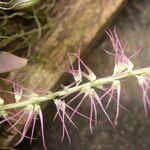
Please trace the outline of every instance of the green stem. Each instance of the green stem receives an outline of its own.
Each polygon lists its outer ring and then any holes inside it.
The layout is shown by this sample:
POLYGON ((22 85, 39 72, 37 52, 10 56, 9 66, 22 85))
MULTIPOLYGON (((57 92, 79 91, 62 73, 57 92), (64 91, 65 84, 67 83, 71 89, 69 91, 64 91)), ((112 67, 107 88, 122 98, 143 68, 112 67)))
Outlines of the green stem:
POLYGON ((104 78, 100 78, 94 81, 92 81, 82 84, 78 86, 76 86, 66 89, 61 90, 51 94, 41 97, 36 97, 28 100, 15 103, 8 104, 2 105, 1 104, 0 110, 8 110, 12 109, 25 107, 31 104, 41 104, 43 102, 47 101, 52 100, 58 97, 68 95, 73 93, 76 92, 80 91, 82 88, 87 87, 96 87, 98 86, 107 84, 113 82, 115 80, 120 80, 131 76, 146 75, 150 75, 150 67, 146 68, 140 69, 139 70, 129 71, 122 73, 118 75, 106 77, 104 78))

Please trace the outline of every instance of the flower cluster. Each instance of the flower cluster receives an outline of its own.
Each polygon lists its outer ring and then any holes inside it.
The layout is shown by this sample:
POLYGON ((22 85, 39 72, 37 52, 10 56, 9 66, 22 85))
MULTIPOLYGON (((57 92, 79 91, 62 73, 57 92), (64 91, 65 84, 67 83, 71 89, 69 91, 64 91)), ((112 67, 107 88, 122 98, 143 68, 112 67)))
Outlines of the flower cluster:
POLYGON ((29 105, 16 113, 12 112, 6 112, 2 111, 1 113, 1 117, 5 118, 1 121, 0 120, 0 124, 2 124, 6 122, 10 125, 10 128, 8 128, 8 131, 13 129, 21 136, 19 140, 15 145, 16 145, 20 144, 23 140, 25 138, 30 139, 30 143, 32 143, 35 128, 35 124, 38 117, 38 115, 40 120, 41 126, 41 131, 42 135, 43 145, 45 149, 45 150, 48 148, 46 148, 44 132, 43 121, 43 117, 42 113, 41 108, 40 106, 35 104, 36 105, 29 105), (22 121, 26 123, 23 126, 22 132, 17 128, 18 124, 22 124, 22 121), (28 131, 30 127, 32 127, 31 134, 30 136, 27 136, 27 131, 28 131))
MULTIPOLYGON (((37 118, 39 118, 40 119, 41 127, 42 138, 44 147, 46 149, 45 139, 44 132, 43 121, 43 117, 40 105, 36 104, 30 104, 28 105, 22 109, 16 109, 9 111, 7 111, 1 110, 0 114, 3 119, 4 120, 0 121, 0 124, 6 123, 7 122, 10 126, 11 127, 7 130, 9 131, 13 129, 21 136, 19 140, 15 145, 16 145, 20 144, 23 140, 25 138, 30 139, 30 144, 31 144, 34 138, 33 138, 35 126, 37 118), (27 132, 32 126, 31 135, 29 136, 27 136, 27 132), (19 127, 19 124, 23 124, 23 128, 21 132, 20 130, 19 127)), ((38 97, 38 95, 30 90, 25 88, 19 84, 19 82, 18 78, 9 79, 5 79, 1 78, 1 81, 5 81, 9 86, 13 88, 13 90, 12 92, 2 89, 0 89, 0 93, 4 93, 5 98, 7 96, 13 98, 16 104, 21 101, 25 101, 27 99, 37 99, 38 97)), ((0 100, 0 106, 1 108, 4 104, 4 102, 9 104, 9 100, 5 99, 5 102, 1 97, 0 100)))

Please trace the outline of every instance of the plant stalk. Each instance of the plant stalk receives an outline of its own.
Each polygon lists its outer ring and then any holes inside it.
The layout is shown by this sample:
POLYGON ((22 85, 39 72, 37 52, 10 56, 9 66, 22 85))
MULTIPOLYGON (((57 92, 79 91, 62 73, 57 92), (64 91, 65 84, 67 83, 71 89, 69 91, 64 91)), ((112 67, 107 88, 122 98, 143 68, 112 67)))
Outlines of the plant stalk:
POLYGON ((1 105, 0 108, 1 112, 3 110, 8 110, 18 108, 22 108, 27 106, 31 104, 40 104, 44 102, 56 99, 57 97, 66 96, 72 94, 72 93, 80 91, 81 89, 85 87, 89 87, 93 88, 98 86, 102 86, 106 84, 108 84, 116 80, 120 80, 129 77, 134 76, 138 76, 142 75, 147 76, 145 75, 150 75, 150 67, 146 68, 131 71, 127 71, 122 73, 118 75, 108 76, 108 77, 96 79, 95 81, 91 81, 80 85, 78 86, 70 87, 72 88, 63 89, 54 93, 49 94, 45 96, 32 98, 28 100, 24 101, 22 101, 14 103, 1 105))

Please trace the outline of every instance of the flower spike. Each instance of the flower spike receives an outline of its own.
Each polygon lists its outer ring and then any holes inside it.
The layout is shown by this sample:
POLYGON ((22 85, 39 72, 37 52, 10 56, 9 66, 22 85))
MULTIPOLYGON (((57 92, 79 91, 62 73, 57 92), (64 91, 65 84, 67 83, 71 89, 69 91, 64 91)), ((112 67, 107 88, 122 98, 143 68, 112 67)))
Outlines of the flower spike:
POLYGON ((0 93, 2 93, 0 99, 0 125, 6 123, 10 126, 8 130, 14 129, 18 134, 19 132, 20 138, 16 145, 20 144, 24 138, 30 139, 30 145, 34 139, 34 134, 36 123, 37 118, 39 118, 41 127, 41 133, 43 145, 45 150, 47 150, 45 140, 43 115, 41 109, 40 104, 47 101, 54 101, 56 108, 56 113, 53 119, 59 118, 61 122, 59 123, 62 125, 61 142, 63 141, 66 136, 70 145, 71 143, 71 139, 69 134, 68 125, 66 121, 70 124, 77 128, 76 124, 74 123, 73 118, 76 114, 88 119, 89 123, 89 128, 92 134, 93 130, 93 124, 97 125, 98 115, 98 108, 102 111, 108 120, 114 128, 118 124, 118 120, 120 111, 120 107, 125 108, 120 104, 121 90, 121 80, 125 79, 129 77, 136 77, 139 84, 142 90, 143 94, 143 101, 145 113, 146 117, 148 114, 148 110, 150 110, 150 92, 149 94, 150 86, 150 67, 134 70, 134 66, 130 59, 135 56, 135 54, 128 58, 125 53, 126 43, 124 47, 120 43, 115 27, 113 31, 107 30, 106 32, 108 35, 112 44, 114 50, 114 54, 107 52, 115 57, 115 65, 113 70, 113 74, 109 76, 101 78, 97 78, 91 69, 81 60, 80 51, 80 46, 77 54, 71 53, 68 54, 70 65, 66 70, 74 77, 74 82, 67 86, 63 86, 61 90, 54 92, 42 93, 42 95, 34 93, 33 90, 30 90, 23 87, 18 83, 18 80, 12 79, 2 79, 0 76, 0 80, 5 81, 11 87, 9 91, 4 89, 2 85, 0 88, 0 93), (107 111, 107 109, 113 99, 116 103, 116 113, 115 118, 113 122, 107 111), (89 100, 90 108, 89 117, 79 112, 80 108, 86 100, 89 100), (105 96, 109 97, 107 101, 106 106, 104 106, 103 100, 105 96), (75 57, 77 60, 77 65, 74 65, 71 57, 75 57), (73 107, 71 106, 73 102, 78 99, 79 99, 78 103, 73 107), (67 103, 63 100, 67 97, 70 98, 71 95, 72 97, 67 103), (104 92, 101 96, 98 93, 98 89, 104 92), (17 129, 20 123, 22 126, 22 130, 17 129), (31 132, 27 137, 27 132, 31 127, 31 132), (8 101, 11 100, 15 100, 14 102, 8 101), (110 84, 110 87, 106 86, 110 84))

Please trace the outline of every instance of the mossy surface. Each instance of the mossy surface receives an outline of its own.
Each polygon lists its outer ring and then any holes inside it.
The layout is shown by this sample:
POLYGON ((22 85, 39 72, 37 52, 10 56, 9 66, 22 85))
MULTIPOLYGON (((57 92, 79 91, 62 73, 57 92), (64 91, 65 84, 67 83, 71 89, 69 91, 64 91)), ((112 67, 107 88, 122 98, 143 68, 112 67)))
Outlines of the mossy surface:
MULTIPOLYGON (((24 56, 29 57, 31 53, 31 51, 34 45, 40 40, 44 33, 54 28, 55 24, 55 23, 51 16, 51 11, 53 8, 55 4, 50 0, 46 0, 48 1, 41 2, 34 6, 28 9, 12 10, 14 9, 6 10, 0 9, 0 50, 5 51, 9 51, 13 53, 18 53, 24 56)), ((7 7, 7 6, 8 5, 4 6, 7 7)))

